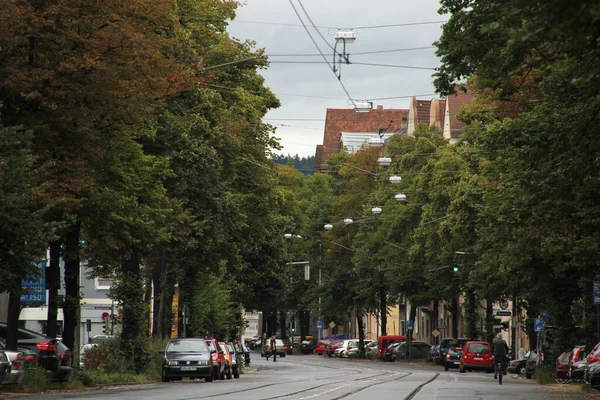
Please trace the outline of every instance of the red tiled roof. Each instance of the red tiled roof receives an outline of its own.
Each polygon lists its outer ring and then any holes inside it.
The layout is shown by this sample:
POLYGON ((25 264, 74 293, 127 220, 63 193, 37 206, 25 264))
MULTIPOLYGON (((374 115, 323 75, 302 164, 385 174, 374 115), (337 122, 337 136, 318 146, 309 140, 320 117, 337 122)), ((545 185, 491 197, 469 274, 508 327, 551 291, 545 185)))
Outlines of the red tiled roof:
POLYGON ((315 155, 315 171, 327 169, 327 161, 330 155, 337 153, 341 148, 340 136, 342 132, 367 132, 376 133, 383 129, 388 133, 393 132, 406 131, 409 113, 407 109, 386 109, 374 108, 369 112, 363 113, 357 112, 353 109, 327 109, 322 150, 322 155, 320 163, 317 163, 316 154, 315 155))

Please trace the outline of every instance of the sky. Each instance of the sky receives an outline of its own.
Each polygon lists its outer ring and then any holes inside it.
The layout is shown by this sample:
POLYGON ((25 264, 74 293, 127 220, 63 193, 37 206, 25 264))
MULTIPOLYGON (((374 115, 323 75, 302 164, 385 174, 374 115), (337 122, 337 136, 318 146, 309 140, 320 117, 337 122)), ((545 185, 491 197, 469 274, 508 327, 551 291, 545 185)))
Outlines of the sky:
MULTIPOLYGON (((385 108, 408 109, 411 95, 423 99, 435 98, 431 68, 439 65, 432 43, 440 37, 443 22, 449 17, 438 15, 439 0, 291 0, 327 61, 332 64, 336 29, 352 29, 356 35, 356 41, 345 48, 351 62, 416 67, 420 68, 407 68, 343 64, 341 71, 341 81, 354 101, 372 101, 375 108, 379 103, 385 108), (304 13, 301 4, 324 39, 321 38, 304 13), (413 24, 403 26, 381 27, 381 25, 413 24), (357 53, 386 51, 369 55, 357 53)), ((268 113, 263 120, 278 128, 275 135, 284 147, 279 153, 303 156, 314 156, 316 144, 322 144, 326 108, 353 108, 352 104, 338 80, 301 24, 289 0, 247 0, 238 10, 237 17, 227 28, 231 36, 240 40, 255 40, 257 48, 264 48, 271 62, 269 69, 259 71, 265 78, 265 83, 280 99, 281 107, 268 113), (304 63, 308 61, 320 63, 304 63)))

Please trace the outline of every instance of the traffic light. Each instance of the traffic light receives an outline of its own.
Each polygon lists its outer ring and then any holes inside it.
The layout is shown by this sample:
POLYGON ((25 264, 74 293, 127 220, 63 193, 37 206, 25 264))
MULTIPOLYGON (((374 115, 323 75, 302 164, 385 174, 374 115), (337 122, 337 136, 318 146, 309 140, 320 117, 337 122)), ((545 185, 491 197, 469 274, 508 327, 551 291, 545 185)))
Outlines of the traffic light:
POLYGON ((106 315, 103 319, 103 322, 102 333, 108 336, 110 327, 109 322, 109 317, 107 316, 106 315))
POLYGON ((295 331, 295 320, 294 318, 291 322, 291 332, 294 333, 295 331))
POLYGON ((459 268, 456 264, 453 268, 453 270, 455 273, 459 271, 459 268))

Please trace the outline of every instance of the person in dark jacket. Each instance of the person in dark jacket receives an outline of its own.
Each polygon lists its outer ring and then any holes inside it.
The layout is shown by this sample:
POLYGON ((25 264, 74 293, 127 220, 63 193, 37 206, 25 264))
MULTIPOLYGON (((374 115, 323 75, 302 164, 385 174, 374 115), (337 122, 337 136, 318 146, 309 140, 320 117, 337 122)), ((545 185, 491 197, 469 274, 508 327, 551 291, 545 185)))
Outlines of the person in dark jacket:
POLYGON ((273 355, 273 361, 276 362, 277 353, 276 344, 276 337, 274 334, 270 339, 269 345, 270 349, 270 355, 268 352, 266 355, 266 360, 268 360, 269 356, 273 355))
POLYGON ((495 370, 494 379, 497 379, 497 375, 500 371, 497 371, 497 364, 501 362, 502 368, 501 374, 506 375, 506 365, 508 361, 508 357, 507 356, 509 352, 509 348, 505 340, 503 340, 502 333, 498 333, 496 340, 495 338, 492 345, 492 354, 494 357, 494 368, 495 370))

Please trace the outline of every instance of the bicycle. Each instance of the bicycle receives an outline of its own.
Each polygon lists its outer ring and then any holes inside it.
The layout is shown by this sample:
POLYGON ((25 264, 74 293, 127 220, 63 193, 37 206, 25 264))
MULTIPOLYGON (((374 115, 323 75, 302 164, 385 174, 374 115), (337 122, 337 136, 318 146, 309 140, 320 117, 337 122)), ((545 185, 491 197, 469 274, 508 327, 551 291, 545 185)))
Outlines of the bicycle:
POLYGON ((497 366, 497 370, 499 385, 502 385, 502 381, 504 373, 504 369, 503 364, 501 361, 498 361, 497 366))

